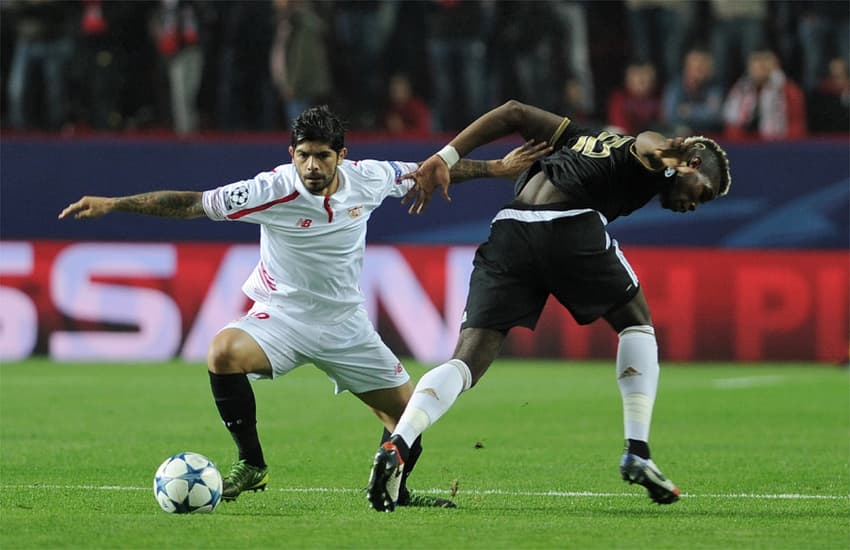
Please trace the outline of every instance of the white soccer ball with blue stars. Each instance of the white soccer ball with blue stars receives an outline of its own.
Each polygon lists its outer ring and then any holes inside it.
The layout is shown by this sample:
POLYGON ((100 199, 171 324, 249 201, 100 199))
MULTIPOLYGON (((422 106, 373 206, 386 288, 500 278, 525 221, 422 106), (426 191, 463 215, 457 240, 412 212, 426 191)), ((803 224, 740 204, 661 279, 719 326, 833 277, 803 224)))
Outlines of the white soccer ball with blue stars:
POLYGON ((221 499, 222 487, 222 477, 216 465, 203 455, 193 452, 183 452, 170 457, 161 464, 156 472, 153 484, 155 498, 164 512, 181 514, 192 513, 210 513, 217 507, 221 499))

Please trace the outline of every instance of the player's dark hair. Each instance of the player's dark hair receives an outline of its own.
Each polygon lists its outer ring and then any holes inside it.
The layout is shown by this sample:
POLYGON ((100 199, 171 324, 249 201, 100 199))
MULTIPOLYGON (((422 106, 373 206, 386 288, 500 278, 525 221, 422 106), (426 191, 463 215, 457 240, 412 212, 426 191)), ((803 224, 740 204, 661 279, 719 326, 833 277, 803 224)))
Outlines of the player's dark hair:
POLYGON ((330 111, 327 105, 322 105, 305 110, 292 123, 291 145, 294 147, 305 141, 315 141, 329 144, 332 149, 338 152, 344 148, 345 124, 339 117, 330 111))
POLYGON ((731 175, 729 159, 726 153, 717 142, 709 138, 702 136, 693 136, 688 138, 684 141, 684 145, 689 146, 695 145, 712 152, 712 155, 701 155, 702 163, 700 167, 700 171, 706 174, 710 179, 719 181, 718 196, 724 196, 729 192, 731 185, 731 175))

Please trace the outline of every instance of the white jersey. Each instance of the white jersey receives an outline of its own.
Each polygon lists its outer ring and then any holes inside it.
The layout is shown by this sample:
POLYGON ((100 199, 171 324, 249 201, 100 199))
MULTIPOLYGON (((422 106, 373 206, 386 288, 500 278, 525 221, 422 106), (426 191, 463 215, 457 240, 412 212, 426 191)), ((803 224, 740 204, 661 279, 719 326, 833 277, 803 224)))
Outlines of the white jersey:
POLYGON ((413 185, 413 180, 401 180, 400 175, 417 169, 415 163, 368 160, 354 161, 344 160, 338 168, 339 189, 331 196, 313 195, 306 189, 292 164, 281 165, 252 179, 235 182, 203 193, 203 207, 208 217, 214 220, 244 221, 260 225, 260 261, 241 289, 254 301, 282 308, 287 315, 304 322, 337 323, 349 317, 365 301, 358 287, 364 256, 367 225, 371 213, 388 196, 403 197, 413 185))

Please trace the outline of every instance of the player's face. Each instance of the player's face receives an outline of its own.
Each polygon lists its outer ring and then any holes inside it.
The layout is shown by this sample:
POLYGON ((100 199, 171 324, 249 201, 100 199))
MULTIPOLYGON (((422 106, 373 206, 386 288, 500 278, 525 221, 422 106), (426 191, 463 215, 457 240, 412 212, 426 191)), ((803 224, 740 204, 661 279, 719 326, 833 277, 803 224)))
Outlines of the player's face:
POLYGON ((326 143, 311 141, 300 142, 294 149, 291 145, 289 151, 300 178, 305 187, 314 195, 330 195, 338 189, 338 173, 337 168, 344 158, 347 152, 346 147, 338 152, 334 150, 326 143))
POLYGON ((712 183, 706 175, 698 170, 702 160, 695 154, 688 163, 689 167, 694 168, 693 172, 677 174, 673 181, 658 194, 663 208, 682 213, 696 210, 699 205, 715 199, 718 194, 717 185, 712 183))

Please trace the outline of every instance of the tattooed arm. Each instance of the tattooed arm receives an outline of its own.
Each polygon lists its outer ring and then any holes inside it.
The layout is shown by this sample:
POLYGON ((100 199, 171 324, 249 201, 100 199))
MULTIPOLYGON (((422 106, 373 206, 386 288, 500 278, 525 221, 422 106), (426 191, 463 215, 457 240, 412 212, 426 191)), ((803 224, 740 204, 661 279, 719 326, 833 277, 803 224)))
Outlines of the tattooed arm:
POLYGON ((535 160, 550 153, 553 149, 545 142, 537 143, 529 141, 506 154, 502 159, 481 161, 482 160, 461 159, 452 167, 449 173, 452 183, 458 183, 472 179, 485 178, 499 178, 514 180, 523 172, 530 167, 535 160))
POLYGON ((498 177, 495 173, 497 168, 494 166, 497 161, 490 160, 486 161, 466 159, 461 159, 451 168, 450 173, 451 183, 456 184, 472 179, 498 177))
POLYGON ((110 197, 84 196, 78 201, 69 205, 57 217, 61 219, 71 216, 77 219, 95 218, 103 216, 114 211, 119 211, 154 216, 184 219, 202 217, 206 215, 202 205, 202 193, 194 191, 156 191, 123 197, 110 197))
POLYGON ((432 157, 420 164, 418 170, 401 176, 406 179, 414 179, 416 183, 402 200, 402 204, 412 201, 408 211, 412 214, 419 214, 423 212, 436 188, 442 188, 444 197, 450 201, 447 191, 449 184, 458 183, 472 179, 483 178, 500 178, 514 180, 540 158, 552 153, 553 149, 548 143, 530 140, 511 151, 501 159, 484 161, 465 159, 459 159, 449 170, 445 163, 435 155, 439 163, 433 162, 432 157), (424 170, 422 166, 429 163, 441 169, 442 173, 430 173, 424 170))

